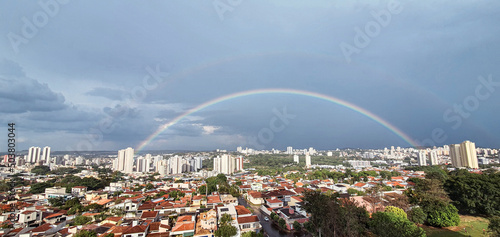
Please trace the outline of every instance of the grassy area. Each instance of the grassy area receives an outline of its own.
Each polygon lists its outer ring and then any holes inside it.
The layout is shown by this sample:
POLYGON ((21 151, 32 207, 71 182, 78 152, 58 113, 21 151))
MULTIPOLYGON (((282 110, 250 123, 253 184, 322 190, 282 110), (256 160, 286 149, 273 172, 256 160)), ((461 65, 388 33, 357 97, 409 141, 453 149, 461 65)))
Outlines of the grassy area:
POLYGON ((430 237, 453 237, 474 236, 489 236, 487 232, 483 234, 483 229, 487 231, 488 223, 489 223, 487 219, 479 217, 467 216, 460 216, 461 221, 460 225, 455 227, 439 228, 430 227, 426 226, 422 226, 426 233, 430 237))

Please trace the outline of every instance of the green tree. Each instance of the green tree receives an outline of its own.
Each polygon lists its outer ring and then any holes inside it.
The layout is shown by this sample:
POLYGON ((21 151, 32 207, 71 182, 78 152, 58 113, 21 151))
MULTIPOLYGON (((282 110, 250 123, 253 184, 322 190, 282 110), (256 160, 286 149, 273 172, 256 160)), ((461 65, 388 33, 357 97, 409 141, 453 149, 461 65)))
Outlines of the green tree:
POLYGON ((445 182, 444 187, 453 203, 459 209, 461 213, 476 215, 487 215, 489 216, 500 215, 500 189, 500 173, 488 174, 476 174, 463 171, 452 172, 449 179, 445 182))
POLYGON ((29 192, 33 194, 36 194, 45 192, 45 189, 48 188, 53 187, 54 185, 53 183, 43 182, 39 182, 41 183, 37 183, 31 184, 30 190, 29 192))
POLYGON ((73 223, 75 225, 82 225, 86 224, 92 220, 92 218, 91 217, 83 216, 79 215, 74 218, 73 223))
POLYGON ((439 227, 458 226, 460 222, 460 217, 459 217, 457 208, 451 204, 449 204, 445 206, 434 207, 436 208, 427 212, 427 223, 432 226, 439 227))
POLYGON ((232 220, 233 220, 231 215, 226 213, 224 214, 223 214, 219 220, 219 228, 216 230, 215 235, 218 236, 228 237, 236 235, 237 231, 236 227, 235 227, 231 225, 232 220))
POLYGON ((232 221, 233 220, 231 215, 226 213, 224 214, 223 214, 219 220, 219 223, 222 225, 230 224, 232 221))
POLYGON ((49 202, 51 206, 58 207, 64 205, 64 198, 62 197, 58 197, 56 198, 49 198, 48 201, 49 202))
POLYGON ((499 216, 495 216, 491 218, 490 217, 490 222, 488 226, 488 231, 492 237, 500 237, 500 218, 499 216))
POLYGON ((273 212, 271 212, 270 216, 274 221, 278 221, 279 220, 279 216, 273 212))
POLYGON ((308 191, 304 193, 303 204, 304 209, 310 214, 309 223, 304 225, 307 230, 314 234, 320 231, 323 236, 362 236, 366 235, 369 218, 368 214, 364 208, 358 207, 354 202, 347 199, 338 199, 334 196, 329 196, 322 194, 318 191, 308 191))
POLYGON ((407 219, 407 215, 403 209, 392 206, 387 206, 384 211, 385 212, 389 212, 393 213, 397 216, 402 218, 407 219))
POLYGON ((300 231, 302 228, 302 226, 299 222, 295 221, 294 221, 293 225, 293 229, 298 230, 296 231, 300 231))
POLYGON ((224 225, 220 227, 220 228, 215 231, 215 236, 228 237, 233 236, 237 234, 237 230, 236 227, 233 226, 228 224, 229 225, 224 225))
POLYGON ((0 183, 0 192, 6 192, 11 190, 11 186, 8 184, 7 183, 5 180, 2 180, 0 183))
POLYGON ((73 198, 65 202, 64 206, 61 208, 67 210, 73 207, 80 207, 82 206, 80 202, 79 198, 75 197, 76 198, 73 198))
POLYGON ((45 175, 49 173, 50 172, 50 168, 47 166, 40 165, 42 166, 34 166, 36 167, 32 168, 31 173, 33 173, 37 175, 45 175))
POLYGON ((154 185, 150 183, 149 183, 145 186, 145 190, 150 190, 154 189, 154 185))
POLYGON ((81 230, 76 233, 75 233, 74 237, 97 237, 97 233, 94 231, 85 230, 81 230))
POLYGON ((410 237, 421 237, 426 236, 424 230, 405 218, 402 217, 392 212, 377 212, 372 215, 372 218, 369 223, 370 228, 375 235, 382 236, 387 236, 410 237))
POLYGON ((286 222, 283 218, 279 218, 278 223, 279 226, 284 229, 287 229, 286 222))
POLYGON ((413 207, 408 213, 409 217, 410 218, 408 219, 417 224, 423 224, 425 221, 427 217, 426 212, 425 214, 421 207, 413 207))

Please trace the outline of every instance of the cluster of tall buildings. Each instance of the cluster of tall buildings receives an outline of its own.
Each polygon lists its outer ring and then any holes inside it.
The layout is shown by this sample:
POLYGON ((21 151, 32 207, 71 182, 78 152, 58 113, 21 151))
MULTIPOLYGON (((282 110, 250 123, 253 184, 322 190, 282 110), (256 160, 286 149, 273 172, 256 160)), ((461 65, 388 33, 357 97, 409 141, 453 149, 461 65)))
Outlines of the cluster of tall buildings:
POLYGON ((50 156, 51 148, 47 146, 46 146, 42 149, 39 147, 30 147, 28 151, 28 155, 24 158, 26 163, 37 164, 41 164, 48 163, 50 159, 50 156))
POLYGON ((126 173, 131 173, 133 172, 134 164, 134 149, 130 147, 118 151, 118 155, 116 159, 113 162, 113 170, 120 171, 126 173))
POLYGON ((430 165, 438 165, 439 163, 438 154, 436 150, 429 150, 431 151, 423 150, 419 150, 417 157, 417 159, 419 166, 426 166, 427 164, 427 157, 429 157, 430 163, 430 165))
POLYGON ((232 174, 238 171, 244 170, 243 169, 243 157, 234 157, 230 155, 226 154, 222 154, 224 155, 215 157, 213 163, 214 167, 213 170, 218 173, 228 174, 232 174))
POLYGON ((196 172, 202 168, 202 157, 182 157, 177 155, 166 159, 162 159, 156 162, 155 167, 155 171, 163 175, 172 175, 190 172, 196 172))
POLYGON ((476 153, 475 143, 469 141, 465 141, 459 144, 454 144, 450 145, 450 155, 453 167, 458 167, 479 168, 478 165, 478 161, 476 153))
POLYGON ((202 168, 202 157, 186 157, 174 156, 166 159, 162 156, 158 156, 152 157, 150 153, 144 156, 140 156, 134 159, 134 149, 130 147, 118 151, 117 158, 113 162, 113 170, 129 173, 140 172, 138 173, 157 172, 161 174, 161 175, 178 174, 197 171, 202 168))

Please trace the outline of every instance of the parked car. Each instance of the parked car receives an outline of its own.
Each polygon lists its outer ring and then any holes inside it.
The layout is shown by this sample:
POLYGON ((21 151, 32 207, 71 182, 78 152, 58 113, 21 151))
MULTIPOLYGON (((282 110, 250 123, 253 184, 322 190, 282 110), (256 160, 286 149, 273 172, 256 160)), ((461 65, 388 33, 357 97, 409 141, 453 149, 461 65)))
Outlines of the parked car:
POLYGON ((266 222, 270 220, 269 219, 266 215, 266 217, 264 217, 264 219, 266 222))

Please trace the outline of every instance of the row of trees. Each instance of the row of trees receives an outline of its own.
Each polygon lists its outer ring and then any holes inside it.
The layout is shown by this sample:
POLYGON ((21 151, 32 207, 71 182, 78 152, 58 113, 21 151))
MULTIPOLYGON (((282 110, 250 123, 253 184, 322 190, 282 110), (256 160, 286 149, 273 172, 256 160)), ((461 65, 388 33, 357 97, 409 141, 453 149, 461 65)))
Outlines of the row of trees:
POLYGON ((425 232, 408 219, 403 209, 396 207, 387 207, 384 212, 378 212, 373 214, 372 219, 364 208, 358 206, 352 201, 348 199, 340 199, 333 195, 329 196, 316 191, 305 192, 304 199, 304 209, 311 214, 310 221, 303 226, 311 233, 321 233, 322 236, 368 236, 370 232, 380 236, 425 236, 425 232))

